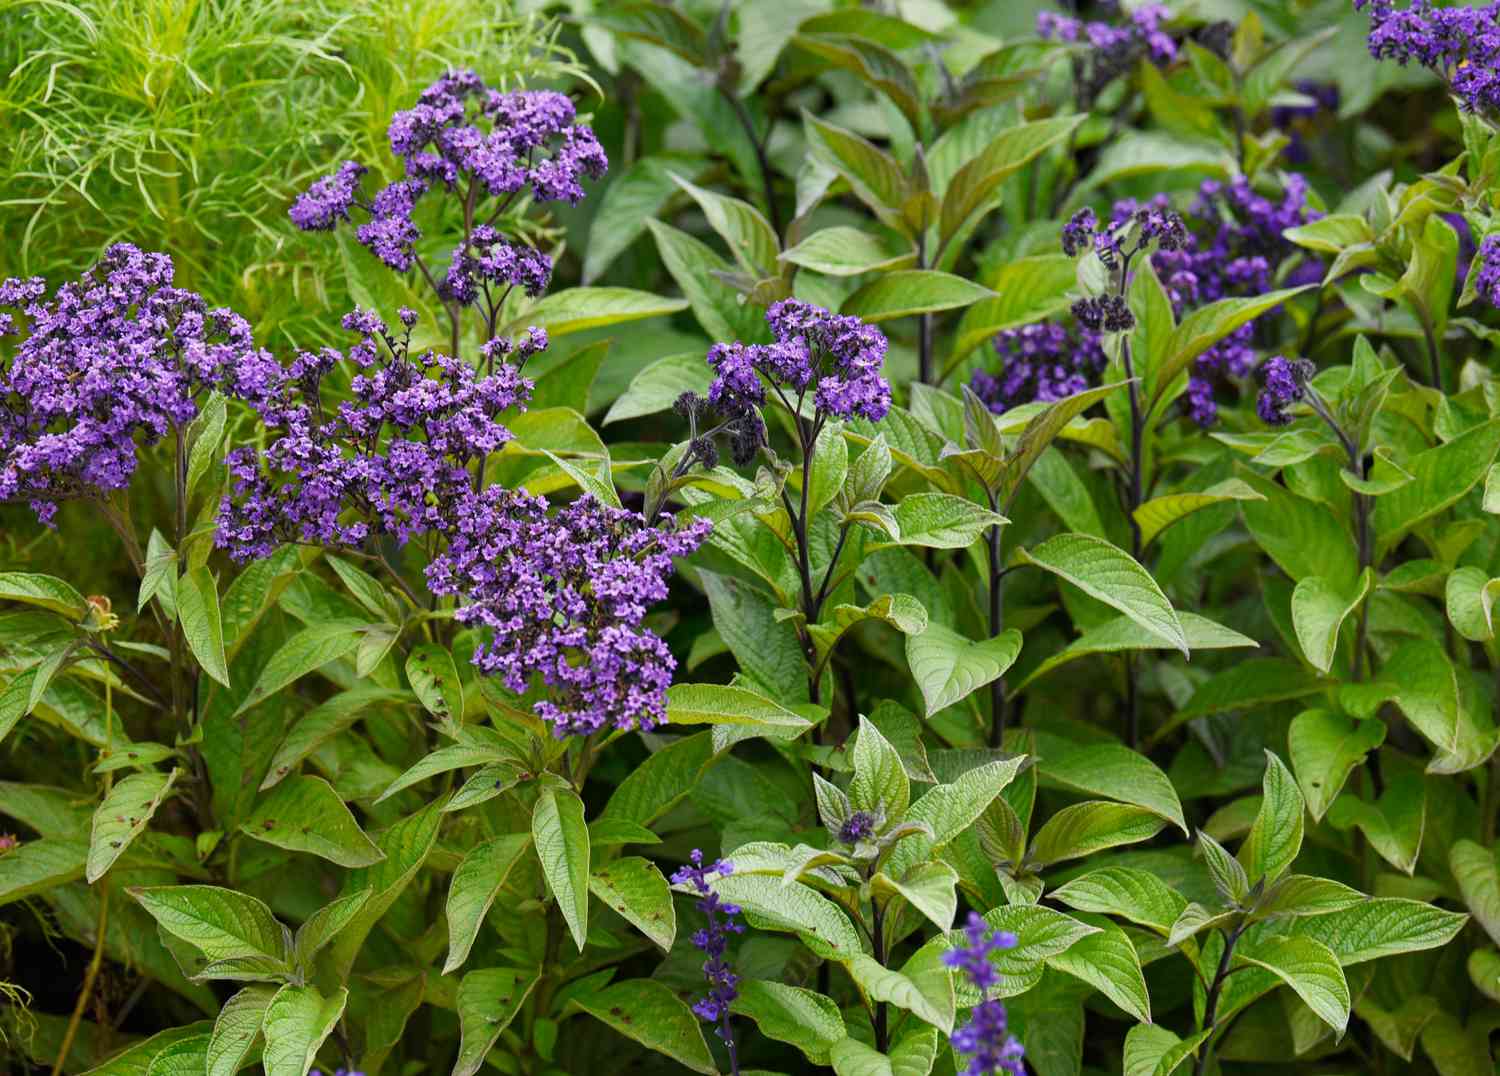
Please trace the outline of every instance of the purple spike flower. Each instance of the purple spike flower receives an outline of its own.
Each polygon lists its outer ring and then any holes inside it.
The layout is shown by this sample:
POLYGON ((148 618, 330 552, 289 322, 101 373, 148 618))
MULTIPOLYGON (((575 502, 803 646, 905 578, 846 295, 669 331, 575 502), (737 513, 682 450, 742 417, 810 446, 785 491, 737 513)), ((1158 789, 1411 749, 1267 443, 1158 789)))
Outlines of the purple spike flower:
POLYGON ((744 925, 736 919, 741 910, 738 905, 721 901, 709 881, 708 875, 724 877, 733 873, 733 864, 723 858, 705 867, 702 850, 692 849, 690 863, 672 874, 671 880, 674 885, 690 884, 701 895, 696 907, 706 916, 706 926, 692 934, 691 943, 707 956, 703 968, 709 991, 692 1006, 694 1011, 704 1022, 718 1024, 717 1032, 729 1050, 732 1072, 738 1073, 737 1049, 730 1017, 730 1005, 738 996, 738 978, 725 959, 729 935, 744 932, 744 925))
MULTIPOLYGON (((951 1041, 956 1051, 970 1058, 964 1076, 998 1076, 1001 1072, 1012 1076, 1025 1076, 1023 1045, 1009 1032, 1006 1009, 1000 1000, 985 998, 972 1011, 969 1021, 952 1034, 951 1041)), ((971 912, 965 928, 966 944, 943 954, 943 961, 948 966, 962 971, 981 995, 985 995, 1000 982, 999 970, 989 958, 992 953, 1015 947, 1019 943, 1016 934, 991 929, 978 914, 971 912)))

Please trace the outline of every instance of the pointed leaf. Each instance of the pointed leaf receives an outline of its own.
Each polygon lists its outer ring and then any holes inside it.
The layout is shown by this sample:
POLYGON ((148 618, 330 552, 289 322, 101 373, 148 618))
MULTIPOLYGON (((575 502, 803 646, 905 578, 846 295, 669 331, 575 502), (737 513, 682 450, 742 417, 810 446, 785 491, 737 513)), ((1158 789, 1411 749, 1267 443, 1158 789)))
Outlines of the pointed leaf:
POLYGON ((250 815, 240 827, 241 832, 256 839, 290 851, 310 853, 345 867, 366 867, 382 859, 381 851, 362 830, 342 798, 327 781, 319 777, 304 774, 284 781, 260 797, 250 815))
POLYGON ((529 974, 510 968, 493 968, 470 971, 464 975, 458 987, 456 1001, 460 1027, 460 1046, 452 1076, 474 1076, 483 1066, 487 1054, 518 1013, 540 979, 540 974, 529 974))
POLYGON ((620 857, 598 868, 588 880, 591 892, 638 929, 665 952, 671 950, 676 933, 676 917, 668 882, 655 864, 641 857, 620 857))
POLYGON ((1029 551, 1020 551, 1020 556, 1027 562, 1054 573, 1093 597, 1117 609, 1186 655, 1189 651, 1187 640, 1177 615, 1155 581, 1142 566, 1121 549, 1101 539, 1081 534, 1059 534, 1029 551))
POLYGON ((1022 635, 1012 628, 989 640, 972 641, 940 623, 932 620, 920 635, 909 635, 906 640, 906 654, 911 671, 924 700, 928 717, 964 699, 981 687, 1001 677, 1014 662, 1021 648, 1022 635))
POLYGON ((316 1058, 317 1051, 332 1032, 344 1012, 349 990, 341 988, 331 997, 326 998, 311 986, 286 985, 279 990, 266 1009, 263 1022, 265 1041, 263 1060, 266 1076, 307 1076, 316 1058))
POLYGON ((664 983, 651 979, 633 979, 616 983, 602 990, 571 999, 572 1004, 624 1035, 696 1072, 713 1075, 717 1070, 702 1034, 698 1019, 691 1009, 664 983))
POLYGON ((532 813, 532 837, 548 886, 568 924, 580 953, 584 948, 587 934, 589 865, 589 840, 583 804, 575 793, 546 786, 538 797, 532 813))

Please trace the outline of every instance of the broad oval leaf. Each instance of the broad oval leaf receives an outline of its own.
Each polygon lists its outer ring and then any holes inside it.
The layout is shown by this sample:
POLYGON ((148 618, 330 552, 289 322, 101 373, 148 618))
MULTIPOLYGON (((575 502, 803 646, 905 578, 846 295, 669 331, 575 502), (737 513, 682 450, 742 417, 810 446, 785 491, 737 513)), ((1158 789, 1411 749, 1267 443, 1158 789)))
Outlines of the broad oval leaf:
POLYGON ((1115 608, 1186 655, 1189 651, 1189 645, 1177 614, 1150 574, 1127 553, 1103 539, 1081 534, 1059 534, 1029 551, 1023 550, 1019 554, 1025 561, 1057 575, 1097 599, 1115 608))

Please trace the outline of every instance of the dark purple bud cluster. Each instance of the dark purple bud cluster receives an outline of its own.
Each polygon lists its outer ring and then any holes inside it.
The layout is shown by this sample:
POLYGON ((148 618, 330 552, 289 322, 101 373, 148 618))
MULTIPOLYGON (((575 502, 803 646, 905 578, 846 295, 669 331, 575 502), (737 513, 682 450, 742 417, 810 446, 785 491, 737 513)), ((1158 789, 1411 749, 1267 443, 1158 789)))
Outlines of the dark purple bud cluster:
POLYGON ((1282 426, 1289 424, 1293 419, 1287 410, 1295 402, 1303 399, 1306 385, 1317 369, 1307 360, 1288 360, 1281 356, 1273 356, 1265 361, 1256 372, 1263 385, 1257 401, 1257 413, 1267 425, 1282 426))
MULTIPOLYGON (((1009 1033, 1007 1012, 1001 1000, 986 998, 973 1010, 967 1023, 953 1032, 951 1041, 955 1051, 969 1058, 969 1064, 963 1071, 964 1076, 998 1076, 1001 1072, 1013 1076, 1025 1076, 1024 1047, 1009 1033)), ((965 927, 966 944, 942 954, 946 966, 960 970, 983 996, 1000 983, 999 970, 989 958, 992 953, 1016 947, 1018 939, 1014 933, 990 929, 979 915, 971 912, 965 927)))
POLYGON ((983 370, 975 370, 969 386, 993 413, 1000 414, 1018 405, 1034 401, 1052 402, 1084 390, 1095 383, 1107 364, 1099 332, 1083 329, 1070 329, 1057 322, 1042 322, 1031 325, 1003 331, 994 338, 993 345, 1002 362, 1000 370, 993 375, 983 370))
POLYGON ((1480 244, 1477 253, 1480 263, 1478 274, 1475 279, 1475 287, 1478 295, 1494 306, 1500 307, 1500 234, 1485 237, 1480 244))
POLYGON ((1045 39, 1087 46, 1087 53, 1074 60, 1074 79, 1080 107, 1086 109, 1113 80, 1133 69, 1143 58, 1160 67, 1170 64, 1178 55, 1178 43, 1165 29, 1171 14, 1163 4, 1147 3, 1134 8, 1121 25, 1101 21, 1085 22, 1079 19, 1045 11, 1038 13, 1036 27, 1038 35, 1045 39))
POLYGON ((722 859, 705 866, 702 851, 694 848, 690 855, 691 862, 671 875, 672 884, 691 884, 700 895, 696 908, 706 916, 707 924, 692 935, 692 944, 707 956, 703 969, 708 986, 708 993, 693 1005, 694 1011, 704 1022, 718 1024, 718 1033, 733 1053, 735 1047, 730 1016, 730 1005, 739 995, 738 987, 739 977, 733 972, 725 958, 730 935, 744 932, 744 925, 737 919, 741 910, 738 905, 721 901, 713 889, 708 876, 724 877, 733 873, 733 863, 722 859))
POLYGON ((458 598, 457 620, 490 629, 490 639, 477 647, 472 661, 482 673, 499 677, 510 691, 524 693, 538 681, 552 690, 532 710, 560 736, 589 734, 604 728, 649 729, 666 720, 665 696, 676 662, 663 640, 642 625, 649 606, 665 599, 673 558, 695 552, 712 527, 701 518, 680 529, 648 526, 639 513, 607 506, 586 495, 549 515, 546 499, 492 485, 448 515, 448 546, 427 566, 427 583, 433 593, 458 598))
POLYGON ((1117 295, 1104 295, 1080 300, 1074 303, 1071 309, 1076 320, 1084 329, 1098 333, 1112 333, 1129 331, 1135 326, 1135 319, 1125 298, 1117 295))
POLYGON ((210 388, 259 406, 272 396, 281 371, 269 352, 255 347, 247 321, 227 309, 210 309, 200 295, 173 286, 174 265, 166 254, 145 253, 128 244, 115 244, 76 281, 63 285, 49 301, 41 278, 0 280, 0 337, 20 335, 24 318, 26 333, 8 362, 0 354, 0 500, 27 500, 42 522, 51 525, 58 501, 81 496, 100 496, 126 487, 136 467, 137 446, 151 446, 192 421, 210 388))
POLYGON ((771 304, 766 315, 775 338, 774 343, 749 345, 738 342, 715 344, 708 350, 708 362, 716 374, 708 393, 708 401, 724 415, 737 415, 764 405, 766 390, 760 376, 767 378, 785 401, 787 389, 799 400, 811 388, 818 413, 847 419, 859 416, 875 422, 884 418, 891 406, 891 388, 881 375, 888 340, 878 329, 853 316, 836 315, 823 308, 799 300, 787 299, 771 304))
POLYGON ((766 444, 766 432, 763 420, 754 409, 731 410, 727 417, 721 417, 718 409, 705 398, 694 392, 683 392, 674 403, 674 411, 689 422, 690 433, 689 450, 695 458, 682 469, 698 461, 706 470, 716 466, 719 458, 716 438, 721 435, 727 439, 732 460, 736 466, 745 466, 751 462, 762 445, 766 444))
POLYGON ((841 825, 838 834, 838 840, 842 843, 851 846, 868 839, 875 835, 877 821, 875 815, 867 811, 853 811, 841 825))
POLYGON ((262 398, 252 403, 272 437, 263 452, 251 447, 234 448, 225 459, 235 484, 219 510, 217 540, 237 561, 265 557, 285 540, 357 548, 373 536, 388 536, 402 544, 414 536, 447 530, 458 503, 473 487, 471 464, 508 443, 512 436, 500 415, 524 404, 533 386, 507 358, 524 359, 548 346, 545 333, 533 328, 516 341, 495 340, 485 347, 490 372, 482 374, 460 360, 433 351, 413 356, 407 344, 416 313, 401 310, 402 331, 395 331, 370 311, 356 310, 343 319, 344 328, 359 337, 345 352, 332 348, 299 353, 262 398), (347 394, 336 392, 346 375, 347 394))
POLYGON ((1355 10, 1367 11, 1371 20, 1369 51, 1377 59, 1392 59, 1403 65, 1415 61, 1445 79, 1466 110, 1474 112, 1490 111, 1500 107, 1500 1, 1471 6, 1435 7, 1427 0, 1416 0, 1406 9, 1399 8, 1393 0, 1354 0, 1355 10))

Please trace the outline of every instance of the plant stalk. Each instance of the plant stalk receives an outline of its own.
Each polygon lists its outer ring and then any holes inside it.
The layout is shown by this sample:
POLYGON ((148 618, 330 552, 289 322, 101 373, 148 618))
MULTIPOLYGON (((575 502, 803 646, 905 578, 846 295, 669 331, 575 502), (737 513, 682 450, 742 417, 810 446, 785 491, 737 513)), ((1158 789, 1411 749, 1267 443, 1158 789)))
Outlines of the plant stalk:
POLYGON ((1223 985, 1230 972, 1230 964, 1235 946, 1244 928, 1240 927, 1225 934, 1225 948, 1218 965, 1214 979, 1208 991, 1201 1030, 1210 1033, 1201 1045, 1194 1069, 1194 1076, 1202 1076, 1206 1073, 1211 1051, 1212 1032, 1216 1023, 1217 1009, 1223 985))

